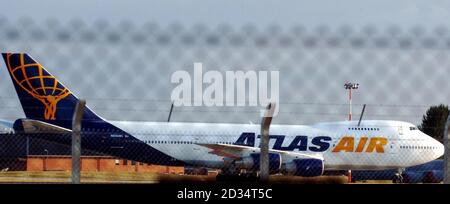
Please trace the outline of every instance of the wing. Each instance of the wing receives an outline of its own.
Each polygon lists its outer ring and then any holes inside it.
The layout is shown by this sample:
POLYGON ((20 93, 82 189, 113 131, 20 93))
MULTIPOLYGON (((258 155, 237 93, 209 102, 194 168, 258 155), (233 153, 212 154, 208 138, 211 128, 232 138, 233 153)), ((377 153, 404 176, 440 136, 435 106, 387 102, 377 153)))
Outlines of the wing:
MULTIPOLYGON (((236 145, 222 144, 196 144, 211 149, 210 154, 214 154, 220 156, 233 159, 239 159, 247 156, 252 153, 259 153, 261 148, 236 145)), ((323 157, 321 156, 306 154, 295 152, 270 149, 268 153, 277 153, 281 155, 284 161, 287 161, 297 159, 318 159, 323 160, 323 157)))

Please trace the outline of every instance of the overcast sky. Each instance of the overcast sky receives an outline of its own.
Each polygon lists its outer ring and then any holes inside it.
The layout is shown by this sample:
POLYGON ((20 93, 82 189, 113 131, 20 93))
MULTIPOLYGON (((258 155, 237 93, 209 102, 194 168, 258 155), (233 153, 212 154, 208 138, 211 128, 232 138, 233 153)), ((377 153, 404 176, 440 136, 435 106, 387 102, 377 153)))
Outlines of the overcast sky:
MULTIPOLYGON (((15 32, 7 31, 0 33, 0 50, 29 51, 76 93, 90 100, 90 105, 104 115, 114 117, 111 110, 126 106, 118 102, 102 112, 103 104, 93 98, 134 98, 133 92, 120 92, 127 95, 113 94, 119 85, 118 80, 132 68, 147 68, 141 76, 129 76, 133 81, 158 82, 160 86, 154 86, 139 98, 151 100, 167 99, 173 86, 168 79, 173 71, 184 69, 191 70, 193 63, 199 60, 211 69, 226 67, 235 63, 235 69, 262 65, 282 70, 280 97, 285 103, 300 102, 309 104, 283 105, 284 113, 278 122, 298 124, 329 120, 341 120, 346 118, 347 100, 343 87, 344 81, 353 80, 362 84, 354 99, 357 104, 376 104, 369 107, 365 115, 366 119, 393 119, 410 121, 418 125, 427 106, 450 102, 449 79, 450 59, 447 50, 422 48, 396 49, 331 49, 309 48, 305 53, 302 47, 271 47, 257 48, 249 46, 244 49, 227 46, 205 47, 200 43, 188 48, 174 40, 170 45, 134 45, 123 41, 117 44, 111 44, 98 42, 81 44, 77 41, 68 41, 57 45, 53 44, 54 35, 41 23, 49 19, 57 19, 63 24, 75 19, 90 24, 99 20, 106 20, 111 24, 117 24, 123 21, 131 21, 135 27, 151 21, 164 28, 174 23, 178 23, 188 28, 198 24, 213 27, 223 24, 238 28, 247 24, 263 28, 272 25, 288 28, 298 24, 313 28, 324 25, 332 30, 343 25, 355 28, 370 25, 379 28, 393 26, 408 29, 418 27, 433 30, 438 26, 448 26, 450 15, 450 1, 396 0, 363 1, 359 0, 290 0, 280 1, 258 0, 199 0, 123 1, 101 0, 85 0, 69 1, 51 0, 29 1, 22 0, 6 1, 1 0, 0 17, 9 21, 8 27, 23 26, 17 21, 25 17, 32 18, 39 27, 49 34, 46 41, 9 40, 3 37, 15 32), (90 74, 92 84, 107 72, 111 72, 109 83, 104 83, 100 93, 91 93, 91 87, 79 83, 78 76, 88 82, 90 77, 70 72, 82 69, 95 73, 90 74), (108 54, 89 67, 83 64, 90 59, 90 51, 98 55, 97 49, 108 54), (123 53, 128 54, 132 49, 135 54, 123 59, 123 53), (64 63, 68 57, 73 58, 72 63, 64 63), (322 90, 319 96, 314 89, 322 90), (281 54, 277 59, 269 58, 281 54), (54 57, 56 50, 60 54, 54 57), (286 61, 284 56, 290 56, 286 61)), ((9 78, 0 77, 0 99, 5 106, 0 111, 1 118, 16 118, 22 114, 9 78)), ((260 118, 254 113, 225 114, 219 117, 204 111, 202 117, 192 117, 192 112, 175 113, 175 120, 182 121, 247 122, 249 118, 260 118)), ((162 112, 143 113, 143 120, 166 120, 168 101, 162 101, 158 107, 162 112)), ((143 83, 137 83, 126 90, 143 90, 143 83)), ((240 29, 235 32, 244 38, 253 38, 240 29)), ((411 44, 422 44, 421 40, 411 36, 411 44)), ((268 40, 278 42, 277 37, 269 34, 268 40)), ((6 69, 2 69, 0 76, 7 76, 6 69)), ((148 108, 149 104, 143 103, 137 107, 148 108)), ((445 44, 440 37, 434 43, 445 44)), ((119 112, 120 117, 132 114, 119 112)), ((96 33, 95 26, 87 26, 96 33)), ((123 119, 136 119, 131 116, 123 119)), ((187 29, 186 33, 194 32, 187 29)))
POLYGON ((22 0, 6 1, 2 0, 0 15, 6 16, 11 19, 29 16, 38 21, 56 17, 61 21, 65 21, 75 18, 82 18, 88 23, 96 19, 108 19, 115 21, 129 20, 139 23, 153 21, 163 24, 177 22, 187 25, 196 23, 215 24, 225 23, 233 25, 241 25, 249 23, 260 26, 275 23, 282 26, 289 26, 296 22, 309 26, 314 26, 320 24, 331 26, 346 24, 357 26, 369 24, 380 26, 395 24, 408 27, 417 25, 426 26, 446 25, 450 16, 450 0, 432 0, 428 1, 418 0, 375 0, 371 1, 353 0, 286 0, 282 1, 276 0, 163 0, 156 1, 140 0, 121 1, 105 0, 76 0, 71 1, 49 0, 30 1, 22 0))

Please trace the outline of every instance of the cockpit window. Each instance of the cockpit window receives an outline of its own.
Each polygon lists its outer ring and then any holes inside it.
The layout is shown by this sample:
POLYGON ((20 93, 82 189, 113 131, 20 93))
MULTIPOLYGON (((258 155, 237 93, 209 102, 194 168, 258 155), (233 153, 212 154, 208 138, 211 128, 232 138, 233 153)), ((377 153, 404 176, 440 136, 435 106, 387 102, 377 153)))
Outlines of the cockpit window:
POLYGON ((411 132, 412 131, 417 130, 417 127, 410 127, 411 132))

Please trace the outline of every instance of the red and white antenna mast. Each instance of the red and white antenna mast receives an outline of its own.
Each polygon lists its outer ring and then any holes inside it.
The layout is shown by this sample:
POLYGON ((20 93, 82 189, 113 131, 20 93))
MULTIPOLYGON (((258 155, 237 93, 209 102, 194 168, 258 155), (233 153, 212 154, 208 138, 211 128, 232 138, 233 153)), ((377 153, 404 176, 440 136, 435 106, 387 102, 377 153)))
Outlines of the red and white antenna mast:
POLYGON ((348 82, 344 84, 344 86, 346 90, 349 90, 349 115, 348 120, 351 121, 352 119, 352 90, 355 90, 359 88, 359 84, 358 83, 354 83, 348 82))

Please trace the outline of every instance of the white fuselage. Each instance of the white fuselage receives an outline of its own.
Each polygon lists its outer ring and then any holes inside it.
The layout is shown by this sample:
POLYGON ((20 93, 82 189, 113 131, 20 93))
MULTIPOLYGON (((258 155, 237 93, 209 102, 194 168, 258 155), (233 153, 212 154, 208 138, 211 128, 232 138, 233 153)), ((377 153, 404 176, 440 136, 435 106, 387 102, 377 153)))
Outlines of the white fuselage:
MULTIPOLYGON (((442 144, 420 131, 413 125, 409 123, 396 121, 377 121, 362 121, 359 127, 357 121, 347 121, 315 124, 311 126, 297 125, 271 125, 270 130, 271 137, 268 148, 297 152, 324 158, 325 170, 366 170, 402 168, 425 163, 433 160, 443 155, 444 148, 442 144), (321 141, 318 137, 324 138, 321 141)), ((224 157, 210 153, 211 149, 198 144, 235 144, 239 139, 255 147, 259 147, 260 126, 251 124, 196 123, 130 122, 117 122, 110 122, 125 131, 154 148, 174 158, 185 162, 191 165, 215 168, 224 168, 224 157), (253 138, 242 138, 243 133, 252 133, 253 138)))

